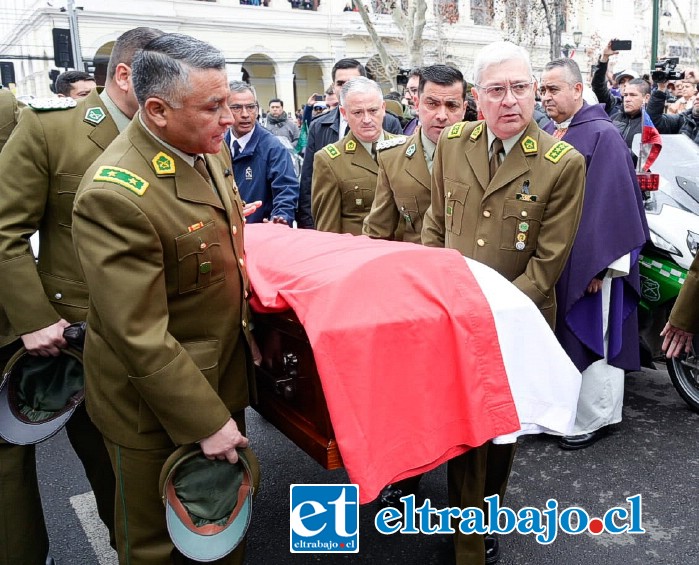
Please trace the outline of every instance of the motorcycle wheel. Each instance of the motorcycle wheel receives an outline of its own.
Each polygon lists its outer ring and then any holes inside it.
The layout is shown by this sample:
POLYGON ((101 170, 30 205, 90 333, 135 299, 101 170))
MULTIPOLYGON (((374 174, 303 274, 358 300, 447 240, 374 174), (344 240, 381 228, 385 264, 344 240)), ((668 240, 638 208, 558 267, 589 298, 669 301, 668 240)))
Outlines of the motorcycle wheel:
POLYGON ((667 365, 668 372, 672 382, 678 393, 694 412, 699 413, 699 356, 695 353, 699 351, 699 335, 694 337, 694 351, 688 355, 684 355, 668 360, 667 365))

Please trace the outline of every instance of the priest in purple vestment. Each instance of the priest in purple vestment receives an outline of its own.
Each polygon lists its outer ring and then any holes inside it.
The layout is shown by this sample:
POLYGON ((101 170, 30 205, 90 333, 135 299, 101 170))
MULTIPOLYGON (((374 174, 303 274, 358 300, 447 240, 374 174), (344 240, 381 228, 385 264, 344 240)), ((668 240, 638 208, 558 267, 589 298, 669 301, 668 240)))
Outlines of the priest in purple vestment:
POLYGON ((581 449, 593 444, 607 433, 610 425, 621 421, 625 371, 640 370, 636 307, 639 299, 639 252, 649 237, 641 195, 628 147, 600 105, 590 105, 582 100, 583 84, 579 67, 571 58, 553 60, 545 66, 540 85, 542 100, 545 110, 556 126, 555 136, 574 146, 586 158, 586 177, 583 213, 570 258, 556 286, 558 308, 555 332, 561 344, 583 375, 574 434, 561 438, 559 445, 565 449, 581 449))

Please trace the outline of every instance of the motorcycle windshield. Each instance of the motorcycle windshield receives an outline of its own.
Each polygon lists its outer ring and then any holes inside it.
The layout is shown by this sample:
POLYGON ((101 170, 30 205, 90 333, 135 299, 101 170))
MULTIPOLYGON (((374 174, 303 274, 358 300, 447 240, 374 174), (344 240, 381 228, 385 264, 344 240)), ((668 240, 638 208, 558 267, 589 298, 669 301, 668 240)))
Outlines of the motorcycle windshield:
MULTIPOLYGON (((663 205, 667 204, 682 208, 694 214, 699 215, 699 145, 683 134, 675 135, 662 135, 662 148, 656 160, 653 164, 651 171, 660 175, 659 191, 654 194, 654 210, 649 210, 647 205, 647 211, 659 213, 663 205)), ((640 142, 640 133, 634 137, 632 149, 637 155, 640 142)))

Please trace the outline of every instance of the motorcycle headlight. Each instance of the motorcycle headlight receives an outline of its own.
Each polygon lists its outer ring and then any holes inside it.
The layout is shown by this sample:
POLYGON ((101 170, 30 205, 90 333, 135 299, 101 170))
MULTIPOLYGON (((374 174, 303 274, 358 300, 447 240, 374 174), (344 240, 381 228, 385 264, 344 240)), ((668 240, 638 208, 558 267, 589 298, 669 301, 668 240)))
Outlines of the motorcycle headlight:
POLYGON ((656 233, 650 229, 651 243, 657 248, 673 255, 682 257, 682 252, 678 249, 671 243, 656 233))
POLYGON ((688 230, 687 235, 687 246, 692 256, 696 256, 697 251, 699 247, 699 234, 688 230))

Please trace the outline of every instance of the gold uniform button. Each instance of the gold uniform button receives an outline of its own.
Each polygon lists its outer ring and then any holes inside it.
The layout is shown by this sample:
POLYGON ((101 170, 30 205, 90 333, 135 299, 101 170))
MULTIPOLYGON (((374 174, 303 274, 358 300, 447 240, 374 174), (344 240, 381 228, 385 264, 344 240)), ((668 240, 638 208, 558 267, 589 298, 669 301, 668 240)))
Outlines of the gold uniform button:
POLYGON ((485 245, 485 241, 483 239, 479 239, 477 240, 477 244, 479 247, 483 247, 485 245))
POLYGON ((489 218, 491 216, 491 212, 488 210, 484 210, 483 212, 483 216, 487 218, 489 218))
POLYGON ((239 263, 242 268, 245 264, 244 260, 243 258, 239 258, 239 263))
POLYGON ((233 225, 232 230, 233 235, 236 235, 238 230, 237 227, 238 226, 234 226, 233 225))
POLYGON ((522 210, 521 212, 521 216, 523 217, 527 217, 528 215, 527 211, 526 210, 522 210))

